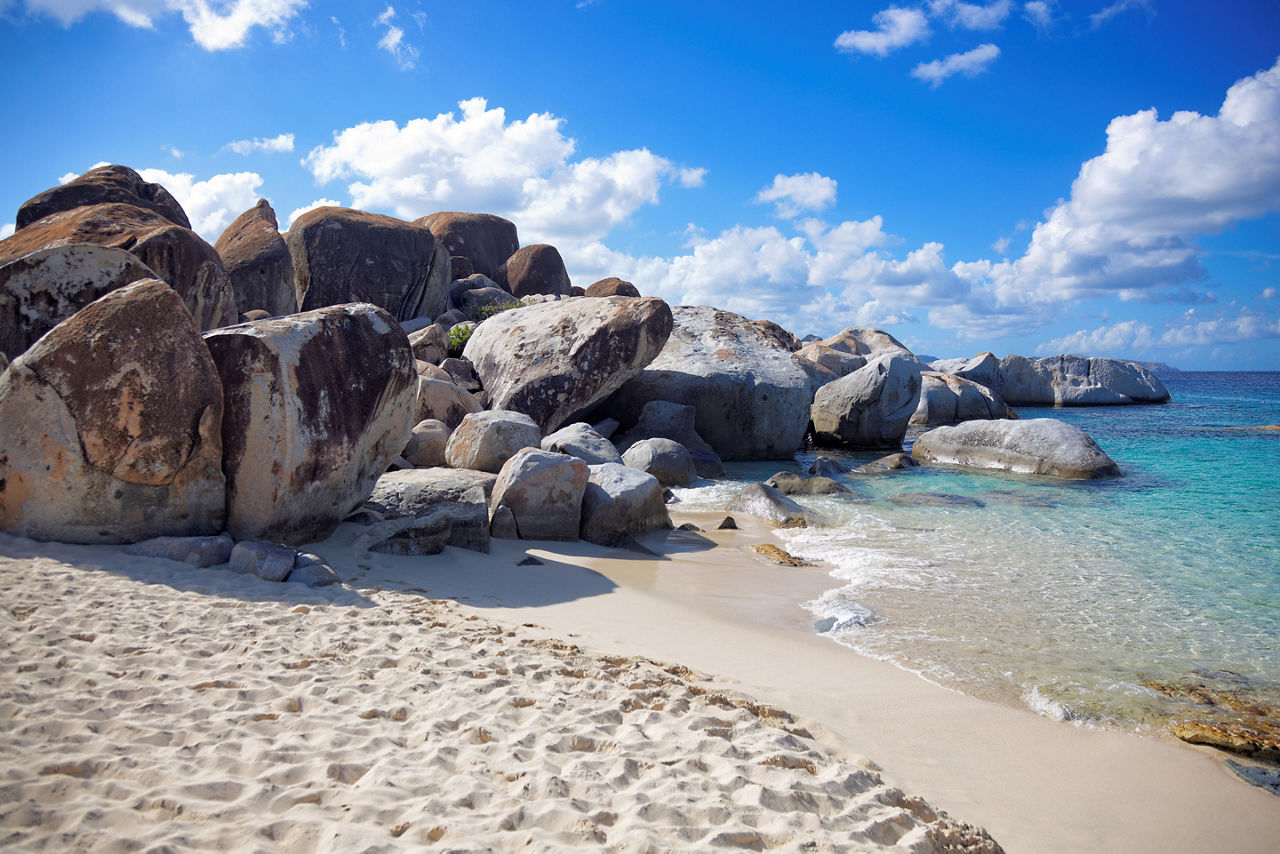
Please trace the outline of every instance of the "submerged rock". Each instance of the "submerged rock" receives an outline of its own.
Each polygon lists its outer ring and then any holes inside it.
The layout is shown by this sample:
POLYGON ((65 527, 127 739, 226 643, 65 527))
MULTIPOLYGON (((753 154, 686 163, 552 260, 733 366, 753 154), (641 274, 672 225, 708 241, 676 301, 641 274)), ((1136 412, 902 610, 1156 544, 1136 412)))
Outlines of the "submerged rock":
POLYGON ((1055 419, 1032 419, 1013 421, 970 421, 951 427, 940 427, 922 434, 914 443, 912 457, 919 462, 1081 479, 1117 477, 1122 474, 1115 462, 1080 428, 1055 419))
POLYGON ((883 474, 917 467, 917 462, 908 454, 900 452, 882 457, 876 460, 854 468, 851 473, 859 475, 868 475, 883 474))

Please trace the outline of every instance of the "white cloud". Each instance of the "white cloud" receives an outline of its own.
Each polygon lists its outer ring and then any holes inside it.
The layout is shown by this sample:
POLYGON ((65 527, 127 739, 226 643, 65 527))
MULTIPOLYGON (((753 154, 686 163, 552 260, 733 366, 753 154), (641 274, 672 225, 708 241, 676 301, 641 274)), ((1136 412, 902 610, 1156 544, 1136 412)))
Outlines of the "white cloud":
POLYGON ((1280 64, 1236 83, 1229 89, 1217 117, 1182 111, 1161 122, 1154 109, 1116 118, 1108 125, 1106 152, 1084 163, 1072 186, 1070 198, 1055 205, 1034 229, 1026 254, 1015 261, 993 265, 990 278, 999 300, 1008 305, 1046 303, 1099 296, 1153 294, 1205 277, 1195 236, 1219 231, 1237 222, 1280 210, 1280 99, 1280 64))
POLYGON ((806 211, 819 211, 835 203, 837 192, 837 181, 815 172, 787 176, 780 174, 776 175, 771 186, 761 189, 752 200, 759 204, 774 204, 777 215, 782 218, 791 219, 806 211))
POLYGON ((1075 354, 1090 356, 1120 356, 1147 352, 1160 343, 1148 324, 1135 321, 1125 321, 1091 330, 1081 330, 1039 345, 1035 352, 1042 355, 1075 354))
POLYGON ((344 49, 347 47, 346 36, 346 32, 339 19, 335 16, 331 16, 330 20, 336 28, 339 46, 344 49))
POLYGON ((1280 337, 1280 318, 1246 308, 1241 309, 1235 317, 1222 316, 1204 317, 1194 307, 1185 313, 1160 336, 1160 345, 1166 347, 1184 347, 1232 344, 1259 339, 1280 337))
POLYGON ((182 206, 191 222, 193 230, 210 243, 216 242, 222 231, 238 216, 256 203, 259 196, 258 189, 263 181, 262 176, 252 172, 226 173, 215 175, 206 180, 198 181, 189 173, 171 173, 156 169, 143 169, 138 171, 145 181, 162 184, 182 206))
POLYGON ((1007 236, 1002 236, 992 243, 991 247, 994 252, 1001 255, 1005 255, 1011 243, 1011 238, 1007 236))
POLYGON ((984 72, 1000 54, 999 48, 994 44, 986 43, 964 53, 954 54, 943 59, 917 65, 911 72, 911 76, 928 83, 936 88, 948 78, 956 74, 972 77, 984 72))
POLYGON ((1139 9, 1145 11, 1150 18, 1156 13, 1148 0, 1118 0, 1109 6, 1090 16, 1091 25, 1095 28, 1101 27, 1122 13, 1131 9, 1139 9))
POLYGON ((459 103, 461 116, 451 113, 411 120, 400 126, 392 121, 365 123, 335 133, 332 145, 315 147, 303 161, 321 184, 347 179, 353 207, 388 211, 407 220, 440 210, 472 210, 498 214, 516 222, 523 238, 555 243, 586 243, 600 239, 644 205, 656 203, 663 183, 698 186, 704 170, 681 168, 646 149, 622 151, 605 156, 571 160, 576 143, 561 132, 562 120, 544 112, 508 122, 503 108, 489 108, 485 99, 475 98, 459 103))
POLYGON ((288 39, 287 25, 307 4, 307 0, 24 0, 29 11, 54 17, 65 26, 69 26, 92 12, 109 12, 128 25, 140 28, 153 28, 155 18, 175 13, 181 14, 197 44, 210 51, 241 47, 254 27, 261 27, 270 31, 277 42, 288 39))
POLYGON ((1031 0, 1023 5, 1023 17, 1038 30, 1045 33, 1052 28, 1055 22, 1054 3, 1043 0, 1031 0))
POLYGON ((321 198, 292 211, 287 218, 283 231, 287 232, 292 226, 295 221, 302 215, 312 210, 322 207, 343 207, 342 203, 336 200, 321 198))
POLYGON ((415 66, 420 54, 416 47, 404 39, 404 30, 392 23, 396 16, 395 8, 389 5, 376 19, 375 23, 386 28, 386 32, 378 43, 378 47, 391 55, 402 70, 412 70, 415 66))
POLYGON ((929 5, 930 13, 937 17, 945 17, 951 26, 973 30, 986 30, 999 29, 1012 10, 1012 0, 1000 0, 984 5, 962 2, 958 0, 932 0, 929 5))
POLYGON ((1260 293, 1261 299, 1268 300, 1275 299, 1277 295, 1277 289, 1274 287, 1267 287, 1260 293))
POLYGON ((250 140, 238 140, 227 144, 225 148, 242 155, 248 155, 256 151, 274 153, 293 152, 295 138, 293 133, 284 133, 272 138, 257 138, 250 140))
POLYGON ((185 153, 174 146, 169 145, 162 148, 165 152, 175 159, 182 159, 185 155, 185 153))
POLYGON ((892 7, 876 13, 873 20, 878 29, 871 31, 847 31, 840 34, 835 41, 835 46, 843 52, 871 54, 883 57, 896 50, 928 38, 930 32, 925 14, 920 9, 892 7))
POLYGON ((13 235, 15 233, 16 227, 15 223, 5 223, 0 225, 0 239, 3 239, 13 235))

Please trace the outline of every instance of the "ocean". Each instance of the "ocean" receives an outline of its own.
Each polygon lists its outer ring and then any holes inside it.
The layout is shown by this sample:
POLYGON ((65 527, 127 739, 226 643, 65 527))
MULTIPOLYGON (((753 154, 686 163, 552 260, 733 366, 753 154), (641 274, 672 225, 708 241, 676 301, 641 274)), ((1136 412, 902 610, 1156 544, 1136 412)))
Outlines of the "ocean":
MULTIPOLYGON (((1184 717, 1205 689, 1266 705, 1280 705, 1280 431, 1257 428, 1280 424, 1280 373, 1184 372, 1164 377, 1173 401, 1164 405, 1056 409, 1018 408, 1021 418, 1055 417, 1083 428, 1122 467, 1124 478, 1084 482, 925 467, 880 476, 843 476, 853 495, 799 499, 823 524, 778 532, 785 550, 831 565, 832 587, 816 600, 797 604, 812 613, 814 630, 867 656, 889 660, 930 680, 969 694, 1079 723, 1144 731, 1184 717)), ((765 479, 779 470, 806 472, 816 454, 806 453, 789 462, 730 464, 728 480, 677 493, 692 508, 723 509, 745 482, 765 479)), ((852 467, 883 455, 819 450, 852 467)))

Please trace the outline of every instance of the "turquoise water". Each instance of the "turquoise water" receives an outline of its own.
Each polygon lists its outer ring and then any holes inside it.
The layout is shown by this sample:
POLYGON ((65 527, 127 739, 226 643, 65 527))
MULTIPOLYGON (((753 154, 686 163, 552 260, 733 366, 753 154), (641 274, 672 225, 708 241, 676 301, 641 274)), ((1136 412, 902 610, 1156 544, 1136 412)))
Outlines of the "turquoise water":
MULTIPOLYGON (((833 589, 806 606, 814 615, 815 629, 867 655, 887 659, 944 685, 1066 719, 1140 729, 1160 723, 1180 711, 1149 684, 1202 685, 1280 704, 1280 431, 1257 430, 1261 425, 1280 425, 1280 373, 1184 373, 1165 380, 1174 400, 1169 405, 1075 409, 1020 409, 1022 418, 1056 417, 1082 427, 1122 466, 1124 479, 1083 483, 924 468, 883 476, 845 478, 855 496, 799 500, 824 520, 821 526, 778 533, 788 551, 832 565, 833 589)), ((781 469, 806 471, 813 455, 799 455, 794 462, 730 466, 734 480, 760 480, 781 469)), ((684 499, 706 506, 723 506, 740 484, 723 483, 684 493, 684 499)), ((878 454, 831 454, 850 465, 873 460, 878 454)))

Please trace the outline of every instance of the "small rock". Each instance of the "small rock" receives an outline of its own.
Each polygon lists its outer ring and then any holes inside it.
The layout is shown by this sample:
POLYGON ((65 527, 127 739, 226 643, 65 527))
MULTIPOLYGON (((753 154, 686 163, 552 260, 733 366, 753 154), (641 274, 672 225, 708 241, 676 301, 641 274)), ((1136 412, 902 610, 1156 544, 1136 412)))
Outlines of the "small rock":
POLYGON ((631 445, 622 456, 622 462, 631 468, 653 475, 662 486, 691 487, 697 482, 698 474, 694 460, 689 450, 674 440, 659 437, 640 440, 631 445))
POLYGON ((807 527, 807 520, 804 508, 774 488, 761 483, 747 485, 730 504, 730 509, 747 513, 784 528, 807 527))
POLYGON ((537 566, 544 565, 543 561, 531 555, 527 555, 516 563, 517 566, 537 566))
POLYGON ((444 466, 446 459, 445 450, 450 434, 449 427, 439 420, 427 419, 420 422, 413 428, 409 441, 404 450, 403 456, 412 466, 426 468, 444 466))
POLYGON ((909 492, 892 496, 889 500, 893 503, 901 505, 972 507, 980 508, 985 507, 985 503, 978 499, 966 496, 945 493, 927 492, 909 492))
POLYGON ((691 522, 687 522, 678 526, 677 530, 693 532, 702 532, 704 529, 691 522))
POLYGON ((805 477, 791 472, 778 472, 766 481, 765 484, 772 487, 785 495, 815 495, 842 494, 852 492, 849 488, 843 484, 830 478, 822 476, 805 477))
POLYGON ((784 566, 800 567, 816 565, 814 563, 795 556, 772 544, 759 544, 750 546, 752 551, 772 563, 784 566))
POLYGON ((198 567, 208 567, 228 563, 235 544, 232 537, 225 532, 217 536, 199 537, 158 537, 132 544, 124 547, 124 553, 129 555, 161 558, 189 564, 198 567))
POLYGON ((737 530, 738 528, 736 521, 732 516, 727 516, 718 524, 717 529, 722 530, 737 530))
POLYGON ((917 467, 918 463, 908 454, 898 452, 857 467, 852 470, 852 474, 865 475, 880 474, 917 467))
POLYGON ((474 412, 464 417, 450 437, 446 447, 446 458, 448 466, 497 473, 511 457, 524 448, 539 448, 542 437, 537 425, 530 417, 522 413, 500 410, 474 412))
POLYGON ((301 553, 297 557, 293 571, 289 574, 287 581, 292 583, 296 582, 312 588, 332 585, 340 583, 341 579, 337 573, 324 559, 317 555, 308 553, 301 553))
POLYGON ((293 549, 277 544, 266 542, 245 541, 235 545, 231 553, 229 561, 231 570, 236 572, 255 575, 267 581, 283 581, 294 568, 297 554, 293 549))
POLYGON ((519 534, 514 515, 509 506, 498 506, 494 511, 490 523, 490 537, 501 539, 519 539, 519 534))
POLYGON ((808 470, 808 473, 812 475, 828 476, 845 473, 846 469, 839 462, 830 456, 820 455, 815 460, 808 470))

